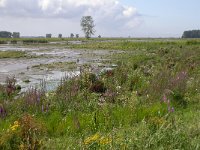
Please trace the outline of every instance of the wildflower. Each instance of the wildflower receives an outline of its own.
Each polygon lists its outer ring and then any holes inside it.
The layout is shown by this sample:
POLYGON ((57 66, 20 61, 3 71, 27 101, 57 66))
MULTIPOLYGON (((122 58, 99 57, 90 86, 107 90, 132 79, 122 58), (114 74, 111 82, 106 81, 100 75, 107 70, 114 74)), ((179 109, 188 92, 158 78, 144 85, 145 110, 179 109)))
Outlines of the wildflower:
POLYGON ((164 94, 162 99, 164 103, 166 103, 168 108, 168 112, 174 112, 174 107, 171 107, 170 104, 170 99, 167 99, 167 98, 166 94, 164 94))
POLYGON ((96 141, 100 138, 100 136, 97 132, 96 134, 92 136, 87 138, 84 140, 84 144, 87 145, 96 141))
POLYGON ((17 129, 19 126, 19 122, 17 121, 15 121, 13 126, 11 126, 11 130, 13 131, 17 130, 17 129))
POLYGON ((45 96, 48 97, 49 97, 49 93, 46 93, 45 96))
POLYGON ((116 89, 119 90, 121 89, 121 86, 117 86, 116 89))
POLYGON ((110 144, 112 141, 112 139, 107 137, 102 137, 99 142, 102 146, 103 145, 110 144))
POLYGON ((20 122, 16 121, 15 120, 14 125, 19 125, 19 123, 20 122))
POLYGON ((25 147, 23 143, 21 144, 20 144, 19 148, 20 150, 24 150, 25 147))
POLYGON ((6 115, 6 111, 4 107, 0 105, 0 117, 4 118, 6 115))
POLYGON ((173 106, 171 109, 171 112, 174 112, 175 111, 173 106))
POLYGON ((167 100, 167 98, 165 94, 163 97, 163 102, 166 102, 167 100))

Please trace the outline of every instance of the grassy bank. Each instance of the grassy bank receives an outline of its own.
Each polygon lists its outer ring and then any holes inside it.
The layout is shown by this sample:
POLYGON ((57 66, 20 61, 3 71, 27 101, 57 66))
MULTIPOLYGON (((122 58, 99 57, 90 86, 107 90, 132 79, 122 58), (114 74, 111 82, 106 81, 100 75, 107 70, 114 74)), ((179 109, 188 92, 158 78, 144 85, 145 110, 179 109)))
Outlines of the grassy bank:
POLYGON ((123 41, 119 40, 114 42, 93 42, 77 45, 71 45, 72 48, 91 49, 105 49, 124 50, 129 52, 127 53, 114 54, 112 61, 118 66, 114 69, 94 74, 90 68, 86 67, 81 69, 81 75, 70 79, 66 77, 62 79, 60 85, 56 91, 47 94, 43 83, 43 89, 30 89, 22 96, 14 99, 16 92, 14 79, 8 79, 5 86, 0 86, 0 118, 0 148, 3 149, 153 149, 200 149, 200 124, 199 120, 200 110, 200 89, 199 85, 200 81, 200 48, 198 43, 179 40, 171 42, 167 41, 139 42, 123 41))

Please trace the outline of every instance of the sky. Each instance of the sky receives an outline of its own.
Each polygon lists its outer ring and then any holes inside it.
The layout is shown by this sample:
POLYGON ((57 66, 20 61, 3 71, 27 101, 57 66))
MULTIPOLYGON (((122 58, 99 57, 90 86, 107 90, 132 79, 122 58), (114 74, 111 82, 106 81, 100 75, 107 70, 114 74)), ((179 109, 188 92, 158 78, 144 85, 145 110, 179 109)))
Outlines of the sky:
POLYGON ((200 0, 0 0, 0 31, 20 32, 22 36, 45 36, 48 32, 57 37, 60 32, 65 37, 69 36, 71 33, 84 35, 81 30, 80 21, 82 16, 92 16, 95 23, 95 36, 101 35, 103 37, 129 37, 127 36, 136 37, 181 37, 184 30, 200 29, 200 0))

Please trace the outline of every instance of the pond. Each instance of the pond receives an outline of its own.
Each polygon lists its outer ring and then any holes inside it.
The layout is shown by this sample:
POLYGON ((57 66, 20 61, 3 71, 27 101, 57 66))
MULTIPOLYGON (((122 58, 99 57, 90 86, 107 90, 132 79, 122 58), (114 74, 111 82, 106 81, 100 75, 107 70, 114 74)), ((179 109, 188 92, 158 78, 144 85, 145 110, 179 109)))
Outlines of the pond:
POLYGON ((19 58, 10 58, 0 59, 0 82, 1 84, 5 83, 6 77, 11 76, 15 76, 16 80, 17 80, 17 84, 21 85, 23 91, 32 86, 40 86, 41 81, 45 80, 48 90, 52 90, 57 87, 62 77, 67 76, 71 77, 79 74, 80 67, 87 64, 94 68, 98 70, 108 68, 115 65, 111 64, 105 64, 104 62, 109 60, 109 59, 113 54, 122 52, 123 51, 105 50, 88 50, 70 49, 65 46, 56 46, 51 44, 47 45, 35 45, 37 46, 31 45, 12 45, 7 44, 7 45, 0 45, 0 51, 25 51, 29 55, 34 57, 24 58, 25 57, 19 58))

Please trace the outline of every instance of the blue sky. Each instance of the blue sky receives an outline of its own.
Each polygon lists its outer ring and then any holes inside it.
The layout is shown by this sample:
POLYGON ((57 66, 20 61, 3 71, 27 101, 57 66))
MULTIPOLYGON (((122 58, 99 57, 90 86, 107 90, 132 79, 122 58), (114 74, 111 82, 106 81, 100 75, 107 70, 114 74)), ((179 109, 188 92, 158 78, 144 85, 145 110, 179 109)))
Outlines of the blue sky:
POLYGON ((137 8, 137 9, 142 16, 144 23, 141 25, 140 29, 137 30, 136 34, 140 35, 149 36, 153 36, 158 37, 160 36, 165 37, 169 37, 173 36, 177 37, 181 35, 184 30, 199 29, 200 29, 200 11, 199 7, 200 5, 200 1, 198 0, 124 0, 127 5, 131 5, 137 8))
POLYGON ((72 33, 76 34, 77 33, 83 36, 83 32, 81 31, 80 22, 81 17, 85 15, 91 15, 94 19, 96 26, 96 32, 95 36, 101 35, 104 37, 114 36, 121 37, 125 37, 129 36, 134 37, 181 37, 184 30, 200 29, 200 9, 198 8, 200 5, 200 0, 0 0, 0 30, 15 31, 19 31, 23 35, 31 35, 35 36, 44 35, 47 33, 51 33, 56 37, 60 32, 64 36, 68 36, 72 33))

